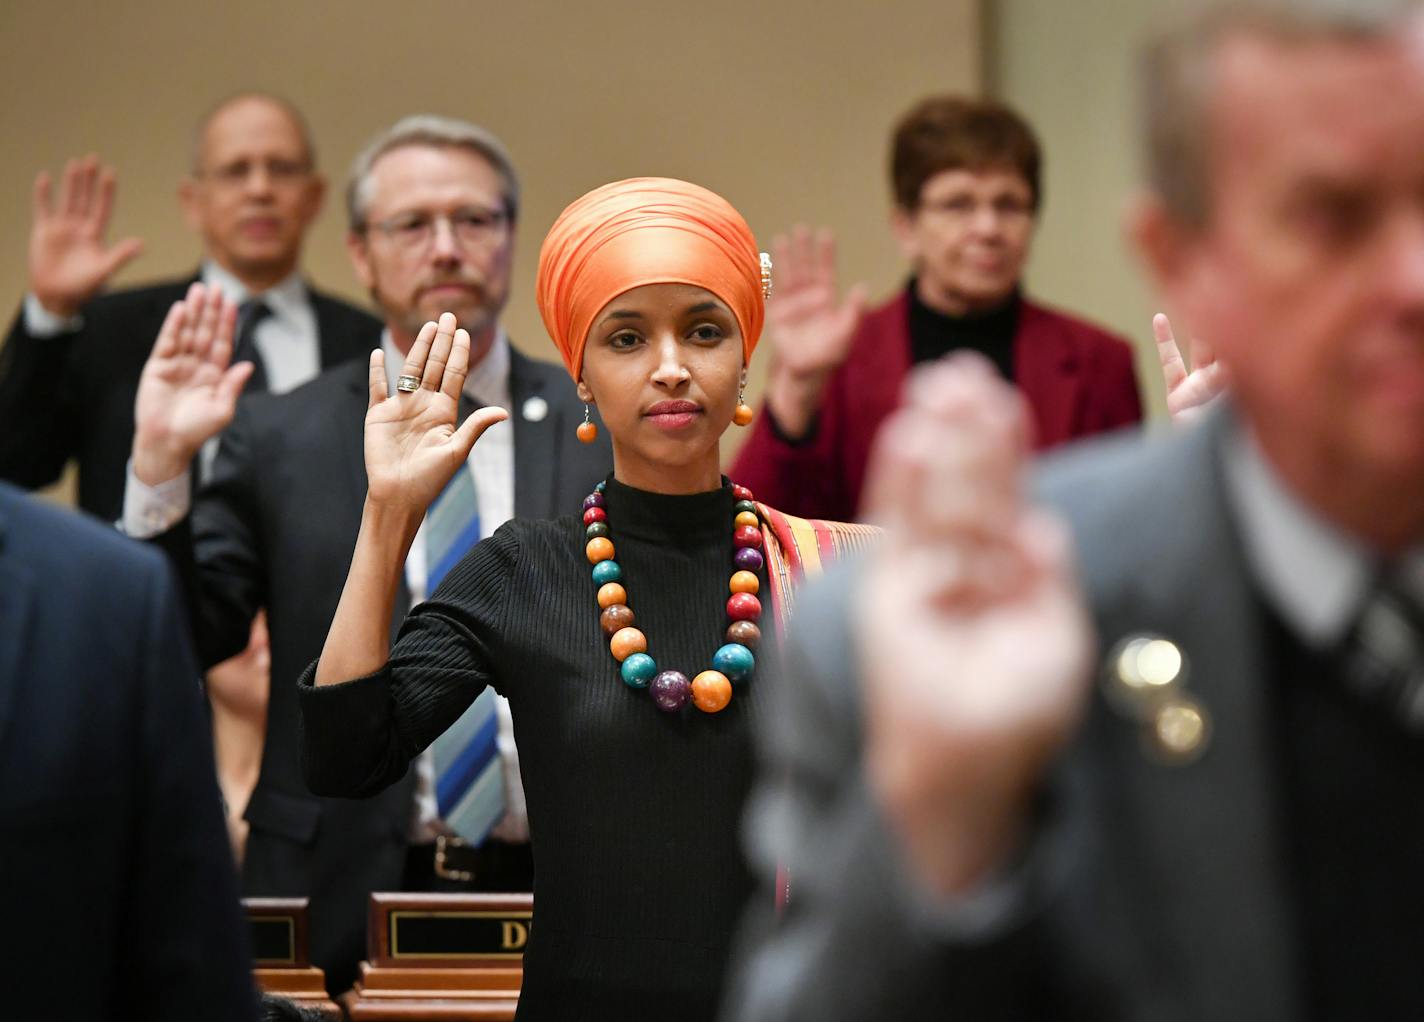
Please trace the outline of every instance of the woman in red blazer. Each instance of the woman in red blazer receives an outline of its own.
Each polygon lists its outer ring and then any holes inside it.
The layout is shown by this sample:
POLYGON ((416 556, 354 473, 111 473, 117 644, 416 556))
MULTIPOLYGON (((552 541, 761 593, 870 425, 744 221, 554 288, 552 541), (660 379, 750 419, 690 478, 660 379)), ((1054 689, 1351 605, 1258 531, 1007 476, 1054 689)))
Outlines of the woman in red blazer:
POLYGON ((911 366, 960 350, 978 351, 1021 389, 1033 411, 1037 449, 1139 422, 1141 407, 1130 344, 1090 324, 1024 299, 1019 287, 1039 209, 1040 152, 1032 131, 1015 113, 997 104, 938 96, 920 103, 900 123, 893 141, 894 230, 915 273, 904 290, 883 305, 864 314, 864 290, 855 288, 841 301, 836 294, 834 241, 825 232, 815 239, 803 227, 776 242, 775 294, 767 309, 767 326, 776 346, 763 409, 731 473, 769 503, 804 517, 851 520, 856 516, 870 445, 883 419, 898 405, 903 381, 911 366))

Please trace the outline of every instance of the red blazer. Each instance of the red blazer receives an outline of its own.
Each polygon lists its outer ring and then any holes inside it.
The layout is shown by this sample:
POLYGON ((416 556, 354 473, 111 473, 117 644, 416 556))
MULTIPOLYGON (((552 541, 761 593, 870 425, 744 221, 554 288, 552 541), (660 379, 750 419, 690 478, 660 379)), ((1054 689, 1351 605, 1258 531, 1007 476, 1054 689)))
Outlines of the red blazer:
MULTIPOLYGON (((729 474, 733 480, 752 490, 758 500, 800 517, 855 521, 872 441, 882 422, 899 404, 902 384, 911 366, 907 292, 901 291, 894 299, 865 315, 845 363, 836 370, 827 386, 814 437, 802 445, 788 445, 775 434, 765 413, 759 415, 729 474)), ((1130 344, 1085 322, 1024 300, 1013 347, 1016 382, 1029 401, 1035 424, 1035 447, 1039 451, 1078 438, 1140 422, 1141 407, 1130 344)))

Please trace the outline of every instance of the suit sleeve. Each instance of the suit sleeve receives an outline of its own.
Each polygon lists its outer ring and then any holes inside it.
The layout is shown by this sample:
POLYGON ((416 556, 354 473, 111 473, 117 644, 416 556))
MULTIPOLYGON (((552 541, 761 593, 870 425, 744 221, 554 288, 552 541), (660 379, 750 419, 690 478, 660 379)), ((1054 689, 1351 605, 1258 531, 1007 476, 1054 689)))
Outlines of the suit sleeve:
POLYGON ((250 1022, 256 1011, 245 925, 241 916, 236 870, 228 844, 195 665, 182 625, 173 587, 161 562, 154 564, 146 585, 140 663, 143 706, 141 732, 137 737, 141 793, 130 869, 129 908, 122 916, 128 931, 120 945, 128 959, 120 973, 128 978, 130 1003, 118 1015, 181 1022, 195 1017, 250 1022))
POLYGON ((77 452, 82 411, 75 362, 83 336, 82 331, 70 331, 51 337, 34 337, 26 329, 22 310, 15 318, 0 349, 0 478, 29 489, 46 486, 58 480, 68 460, 77 452))
POLYGON ((201 665, 205 669, 244 650, 253 617, 265 601, 266 582, 260 550, 256 462, 259 444, 247 401, 242 401, 233 423, 222 437, 210 480, 196 494, 191 514, 152 540, 168 557, 180 579, 201 665))
MULTIPOLYGON (((776 710, 763 716, 758 783, 745 827, 750 858, 765 887, 745 920, 724 1018, 729 1022, 945 1018, 1074 1018, 1056 997, 1050 920, 1042 895, 1055 871, 1072 861, 1058 856, 1058 838, 1051 828, 988 893, 949 905, 917 885, 861 771, 858 695, 844 613, 823 585, 798 607, 798 623, 776 664, 776 710), (773 912, 772 879, 779 866, 789 872, 789 900, 779 917, 773 912)), ((835 590, 850 592, 843 576, 835 590)))
POLYGON ((315 794, 331 797, 370 797, 403 777, 411 760, 453 724, 487 686, 502 690, 505 680, 496 673, 508 609, 507 583, 519 563, 520 545, 511 522, 477 545, 445 578, 431 599, 414 608, 403 624, 386 665, 367 677, 316 687, 314 662, 297 682, 301 712, 303 766, 308 785, 315 794))

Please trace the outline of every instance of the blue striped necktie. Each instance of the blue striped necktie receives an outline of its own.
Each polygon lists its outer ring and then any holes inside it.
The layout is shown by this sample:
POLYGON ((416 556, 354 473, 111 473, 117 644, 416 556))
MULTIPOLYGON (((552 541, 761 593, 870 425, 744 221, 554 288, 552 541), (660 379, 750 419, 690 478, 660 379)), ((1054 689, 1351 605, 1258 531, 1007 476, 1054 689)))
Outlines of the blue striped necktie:
MULTIPOLYGON (((438 813, 445 824, 466 842, 477 845, 483 842, 506 809, 503 765, 498 753, 496 693, 486 688, 454 724, 433 743, 438 813)), ((474 477, 468 466, 462 466, 428 511, 425 523, 426 593, 432 595, 442 579, 480 539, 480 522, 474 477)))

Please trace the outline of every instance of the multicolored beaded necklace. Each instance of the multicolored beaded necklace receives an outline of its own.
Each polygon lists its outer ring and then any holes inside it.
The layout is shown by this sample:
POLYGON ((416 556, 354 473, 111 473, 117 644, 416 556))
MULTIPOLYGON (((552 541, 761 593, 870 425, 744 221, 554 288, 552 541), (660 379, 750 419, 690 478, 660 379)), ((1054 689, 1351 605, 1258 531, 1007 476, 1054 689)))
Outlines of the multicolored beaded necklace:
POLYGON ((757 622, 761 614, 758 574, 764 564, 760 523, 752 492, 734 484, 734 570, 729 583, 727 642, 712 657, 712 667, 690 680, 677 670, 661 670, 648 652, 647 639, 635 624, 611 539, 604 499, 605 483, 600 483, 583 502, 583 522, 586 527, 586 552, 596 586, 602 631, 609 637, 611 654, 620 664, 621 679, 632 688, 647 689, 658 709, 668 713, 680 711, 690 702, 705 713, 717 713, 730 703, 734 686, 747 682, 755 667, 754 653, 761 635, 757 622))

